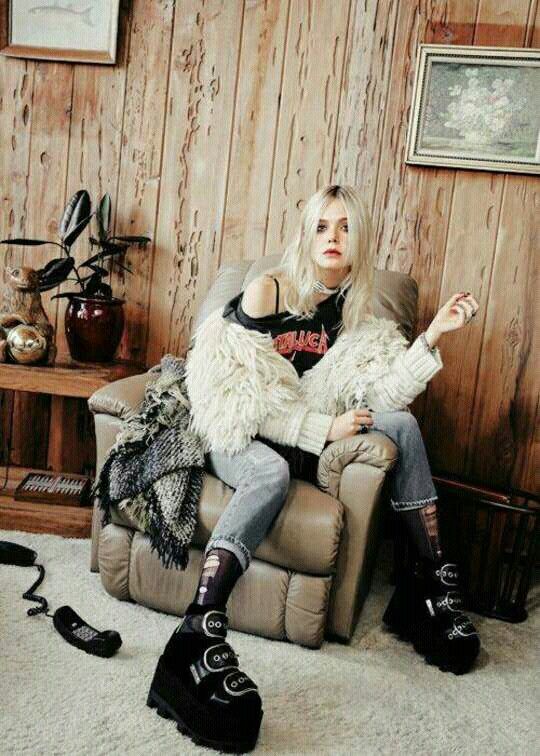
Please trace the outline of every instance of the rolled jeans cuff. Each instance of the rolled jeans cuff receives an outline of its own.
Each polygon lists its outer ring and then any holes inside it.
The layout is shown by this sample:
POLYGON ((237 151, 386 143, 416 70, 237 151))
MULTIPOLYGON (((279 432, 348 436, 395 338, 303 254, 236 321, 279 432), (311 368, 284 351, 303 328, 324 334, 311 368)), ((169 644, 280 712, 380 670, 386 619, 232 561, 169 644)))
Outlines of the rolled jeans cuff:
POLYGON ((245 545, 238 539, 232 536, 224 536, 226 537, 217 536, 209 540, 204 551, 205 557, 208 551, 214 548, 224 548, 233 552, 238 559, 244 572, 248 569, 251 561, 251 554, 245 545))
POLYGON ((440 498, 436 495, 434 496, 414 501, 396 501, 390 497, 391 507, 396 511, 402 511, 418 509, 422 508, 426 506, 430 503, 440 498))

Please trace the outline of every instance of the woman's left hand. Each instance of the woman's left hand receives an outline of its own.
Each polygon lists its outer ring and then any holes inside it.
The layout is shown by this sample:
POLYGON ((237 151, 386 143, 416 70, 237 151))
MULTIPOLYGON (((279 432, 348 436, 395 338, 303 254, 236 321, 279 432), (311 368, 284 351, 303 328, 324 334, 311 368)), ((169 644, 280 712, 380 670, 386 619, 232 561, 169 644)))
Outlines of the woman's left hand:
POLYGON ((469 323, 476 313, 479 307, 478 303, 474 297, 468 292, 460 292, 453 295, 439 311, 433 320, 430 327, 438 333, 442 333, 458 329, 469 323))

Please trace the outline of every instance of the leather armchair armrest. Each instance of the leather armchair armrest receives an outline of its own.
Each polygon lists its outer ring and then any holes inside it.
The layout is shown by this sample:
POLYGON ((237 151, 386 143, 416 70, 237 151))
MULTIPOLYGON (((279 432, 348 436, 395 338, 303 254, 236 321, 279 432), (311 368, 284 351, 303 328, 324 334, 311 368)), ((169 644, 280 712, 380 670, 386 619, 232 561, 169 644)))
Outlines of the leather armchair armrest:
POLYGON ((329 602, 327 625, 328 637, 337 637, 348 642, 351 638, 362 606, 370 587, 380 535, 383 507, 379 505, 384 484, 388 474, 397 462, 399 454, 398 448, 390 438, 380 431, 371 430, 366 434, 359 434, 331 443, 319 457, 318 472, 318 483, 320 488, 340 501, 344 509, 344 525, 341 536, 335 574, 333 578, 329 602))
POLYGON ((94 392, 88 399, 88 407, 93 414, 104 413, 124 420, 137 409, 144 397, 145 387, 152 376, 148 371, 143 373, 116 380, 94 392))
POLYGON ((347 465, 358 462, 376 467, 385 472, 393 468, 397 460, 397 448, 393 441, 381 431, 372 430, 365 434, 358 434, 333 442, 324 449, 319 458, 318 467, 318 482, 322 490, 339 499, 340 484, 342 472, 347 465))

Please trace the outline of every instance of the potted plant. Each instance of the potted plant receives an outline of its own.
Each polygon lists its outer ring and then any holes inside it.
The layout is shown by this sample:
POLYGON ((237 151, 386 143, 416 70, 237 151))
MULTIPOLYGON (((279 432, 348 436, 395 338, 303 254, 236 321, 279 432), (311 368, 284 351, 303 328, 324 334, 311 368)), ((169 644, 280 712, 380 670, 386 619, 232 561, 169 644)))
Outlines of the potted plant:
POLYGON ((108 193, 104 195, 96 211, 92 213, 90 197, 86 190, 79 190, 72 196, 65 209, 59 227, 60 243, 33 239, 7 239, 0 243, 28 246, 47 244, 55 244, 63 250, 64 256, 52 260, 38 270, 40 292, 53 289, 66 280, 75 281, 79 287, 79 291, 64 292, 55 295, 50 299, 65 298, 69 300, 65 313, 65 331, 70 353, 73 359, 84 362, 108 362, 112 360, 122 337, 124 326, 123 300, 113 296, 111 286, 104 281, 110 275, 114 262, 129 273, 132 272, 118 260, 133 243, 144 247, 151 239, 145 236, 109 236, 111 213, 111 201, 108 193), (94 214, 97 226, 97 237, 89 236, 91 248, 98 250, 77 266, 71 252, 72 246, 89 223, 94 214), (105 267, 110 262, 110 268, 105 267))

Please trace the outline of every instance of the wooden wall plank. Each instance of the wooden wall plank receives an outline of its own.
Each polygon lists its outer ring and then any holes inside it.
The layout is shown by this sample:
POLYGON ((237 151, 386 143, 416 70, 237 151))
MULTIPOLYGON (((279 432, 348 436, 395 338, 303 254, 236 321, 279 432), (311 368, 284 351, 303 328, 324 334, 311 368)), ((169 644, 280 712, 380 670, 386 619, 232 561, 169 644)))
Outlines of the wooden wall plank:
POLYGON ((290 11, 281 105, 279 117, 275 158, 269 210, 265 254, 283 253, 297 231, 300 214, 307 197, 330 180, 340 99, 340 94, 350 10, 350 0, 337 0, 336 2, 319 4, 292 2, 290 11))
POLYGON ((537 445, 534 441, 540 390, 537 355, 539 346, 538 265, 538 212, 540 205, 540 191, 538 178, 507 175, 504 187, 489 297, 485 307, 484 332, 469 439, 466 473, 477 479, 490 479, 496 486, 519 485, 521 480, 527 481, 528 486, 532 484, 536 457, 536 473, 540 468, 537 445), (525 453, 534 444, 536 452, 525 453), (525 386, 520 385, 525 377, 525 386))
POLYGON ((172 50, 164 152, 153 274, 147 365, 156 364, 165 352, 185 354, 196 310, 214 278, 217 268, 225 200, 228 159, 241 35, 243 2, 216 0, 204 3, 199 0, 191 0, 182 5, 182 14, 175 24, 172 50))
MULTIPOLYGON (((0 212, 0 239, 25 237, 27 220, 28 170, 30 155, 32 112, 31 106, 35 65, 32 61, 3 58, 0 62, 0 212)), ((12 439, 12 420, 14 416, 15 393, 11 391, 0 391, 0 405, 1 459, 10 454, 8 444, 12 439)), ((16 267, 24 262, 24 248, 0 245, 1 284, 4 289, 6 267, 16 267)), ((5 13, 5 7, 1 7, 0 12, 5 13)))
MULTIPOLYGON (((116 209, 115 235, 140 234, 155 238, 157 208, 159 191, 168 75, 170 60, 170 47, 174 14, 174 4, 155 3, 151 0, 140 0, 133 3, 126 88, 116 209)), ((119 260, 132 271, 131 276, 115 265, 110 281, 114 295, 125 298, 124 312, 126 323, 123 336, 116 357, 145 363, 152 262, 155 247, 153 242, 143 249, 133 245, 119 260)), ((179 13, 181 24, 183 14, 179 13)))
POLYGON ((375 200, 378 169, 382 153, 382 141, 391 78, 393 49, 398 9, 398 0, 385 1, 377 0, 352 0, 350 28, 344 67, 340 111, 332 168, 332 181, 357 185, 362 191, 362 195, 372 213, 375 200))
MULTIPOLYGON (((65 204, 65 191, 68 162, 73 78, 73 65, 50 61, 36 61, 35 66, 34 85, 31 104, 32 110, 31 143, 27 197, 28 212, 26 230, 26 236, 58 241, 59 224, 65 204)), ((59 247, 51 246, 27 248, 24 262, 38 269, 60 253, 59 247)), ((51 300, 54 290, 42 294, 43 306, 52 324, 56 323, 57 300, 51 300)))
MULTIPOLYGON (((446 169, 433 169, 406 165, 404 161, 407 127, 412 105, 412 95, 418 46, 422 43, 441 42, 456 44, 471 42, 476 8, 476 0, 458 1, 451 2, 423 3, 400 3, 397 17, 392 59, 390 83, 383 137, 379 148, 380 158, 373 214, 379 259, 378 267, 411 273, 420 251, 421 225, 424 221, 419 212, 418 202, 423 175, 438 175, 437 186, 431 188, 438 217, 447 213, 449 200, 446 188, 455 171, 446 169)), ((430 233, 438 232, 438 237, 429 239, 431 247, 444 241, 446 231, 437 223, 430 233)), ((424 287, 421 300, 429 300, 430 293, 424 287)), ((430 282, 431 298, 437 282, 430 282)), ((432 254, 443 254, 443 250, 435 250, 432 254)))
POLYGON ((236 260, 260 258, 264 253, 268 206, 273 173, 273 162, 280 103, 289 6, 289 2, 250 3, 246 5, 238 79, 238 88, 232 137, 230 167, 220 260, 220 264, 236 260))

